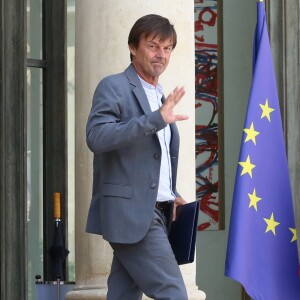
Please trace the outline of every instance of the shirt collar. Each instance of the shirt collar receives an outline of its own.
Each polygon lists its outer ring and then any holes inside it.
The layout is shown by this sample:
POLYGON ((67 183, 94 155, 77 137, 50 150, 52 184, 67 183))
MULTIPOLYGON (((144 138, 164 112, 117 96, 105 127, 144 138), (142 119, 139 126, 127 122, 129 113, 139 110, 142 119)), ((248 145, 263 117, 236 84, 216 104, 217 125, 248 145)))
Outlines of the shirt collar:
POLYGON ((163 94, 163 88, 161 84, 159 83, 158 82, 157 86, 155 86, 149 83, 144 80, 138 75, 137 75, 140 80, 142 85, 144 89, 149 89, 153 90, 157 89, 157 91, 161 94, 163 94))

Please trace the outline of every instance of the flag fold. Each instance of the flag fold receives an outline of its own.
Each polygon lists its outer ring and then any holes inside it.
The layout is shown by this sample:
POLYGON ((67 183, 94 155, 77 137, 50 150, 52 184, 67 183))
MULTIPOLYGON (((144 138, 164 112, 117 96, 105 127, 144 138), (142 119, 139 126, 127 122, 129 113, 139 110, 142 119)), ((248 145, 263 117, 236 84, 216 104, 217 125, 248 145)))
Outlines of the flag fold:
POLYGON ((225 275, 241 283, 250 297, 256 300, 300 300, 300 279, 298 275, 298 259, 296 235, 292 197, 280 109, 277 92, 275 75, 266 22, 264 2, 257 2, 257 21, 253 51, 253 72, 252 81, 237 170, 231 215, 225 269, 225 275))

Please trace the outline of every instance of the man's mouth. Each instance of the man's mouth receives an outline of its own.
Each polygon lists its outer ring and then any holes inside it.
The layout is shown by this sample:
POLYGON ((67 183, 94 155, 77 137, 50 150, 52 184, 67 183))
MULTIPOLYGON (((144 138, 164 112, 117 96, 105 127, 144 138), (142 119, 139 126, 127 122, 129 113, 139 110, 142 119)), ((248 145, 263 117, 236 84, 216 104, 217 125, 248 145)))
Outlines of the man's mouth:
POLYGON ((156 62, 151 62, 154 64, 163 65, 163 63, 161 62, 154 61, 156 62))

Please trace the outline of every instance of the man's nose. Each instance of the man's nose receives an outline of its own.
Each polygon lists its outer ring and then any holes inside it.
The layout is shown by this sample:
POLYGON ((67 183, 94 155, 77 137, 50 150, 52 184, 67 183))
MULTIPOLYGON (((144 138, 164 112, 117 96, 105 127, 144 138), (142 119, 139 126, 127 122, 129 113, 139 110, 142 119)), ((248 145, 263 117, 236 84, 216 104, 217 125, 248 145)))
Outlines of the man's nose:
POLYGON ((157 57, 164 58, 165 56, 165 51, 163 47, 159 47, 157 50, 157 54, 156 52, 157 57))

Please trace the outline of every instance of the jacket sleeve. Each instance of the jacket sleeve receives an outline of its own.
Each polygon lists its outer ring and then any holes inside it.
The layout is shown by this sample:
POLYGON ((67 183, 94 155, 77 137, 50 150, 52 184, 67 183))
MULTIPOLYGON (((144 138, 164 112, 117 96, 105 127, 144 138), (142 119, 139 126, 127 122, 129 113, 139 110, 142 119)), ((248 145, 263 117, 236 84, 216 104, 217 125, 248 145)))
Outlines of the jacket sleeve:
POLYGON ((124 119, 123 112, 125 110, 130 112, 130 105, 138 105, 136 100, 134 104, 133 102, 134 96, 132 91, 120 91, 120 85, 109 77, 107 77, 100 82, 97 87, 94 94, 91 111, 87 122, 86 131, 87 144, 91 151, 95 153, 110 151, 129 145, 129 144, 138 140, 154 134, 166 126, 159 110, 145 114, 141 114, 137 115, 133 113, 131 115, 127 113, 127 117, 124 119))

